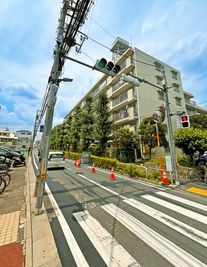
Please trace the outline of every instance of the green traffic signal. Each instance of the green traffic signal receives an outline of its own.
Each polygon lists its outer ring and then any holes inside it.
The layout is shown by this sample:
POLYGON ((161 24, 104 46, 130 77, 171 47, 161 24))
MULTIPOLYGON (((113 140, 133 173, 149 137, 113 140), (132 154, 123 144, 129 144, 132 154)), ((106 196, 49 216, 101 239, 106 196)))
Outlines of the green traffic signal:
POLYGON ((105 58, 101 58, 101 59, 96 61, 96 63, 94 67, 94 69, 98 70, 104 73, 113 77, 118 74, 118 73, 121 69, 119 65, 114 65, 114 63, 110 61, 108 63, 107 60, 105 58))
POLYGON ((107 63, 107 60, 105 58, 101 58, 98 63, 98 67, 102 69, 103 67, 104 69, 107 63))

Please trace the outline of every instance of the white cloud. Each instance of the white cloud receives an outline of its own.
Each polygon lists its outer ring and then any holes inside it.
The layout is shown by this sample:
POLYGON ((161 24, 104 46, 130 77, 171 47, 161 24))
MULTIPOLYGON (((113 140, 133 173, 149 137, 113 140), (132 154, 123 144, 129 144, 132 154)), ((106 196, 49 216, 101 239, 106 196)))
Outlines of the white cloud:
POLYGON ((151 16, 145 19, 145 20, 142 26, 141 33, 144 34, 148 32, 150 32, 154 30, 155 30, 159 31, 161 27, 163 27, 168 20, 168 19, 167 15, 161 15, 163 16, 151 17, 151 16))

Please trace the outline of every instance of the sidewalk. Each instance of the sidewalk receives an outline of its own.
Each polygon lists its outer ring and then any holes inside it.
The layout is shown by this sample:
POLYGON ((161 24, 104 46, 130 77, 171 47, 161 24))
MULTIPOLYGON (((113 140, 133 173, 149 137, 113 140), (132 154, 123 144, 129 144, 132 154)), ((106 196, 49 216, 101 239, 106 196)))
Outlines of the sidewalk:
POLYGON ((0 195, 0 208, 3 207, 0 211, 0 267, 23 267, 21 266, 30 267, 48 267, 46 266, 57 267, 62 266, 60 261, 55 243, 48 219, 46 212, 40 215, 34 215, 35 205, 34 191, 36 178, 32 166, 31 160, 29 157, 27 164, 25 175, 25 178, 23 177, 24 173, 24 169, 15 170, 12 176, 12 181, 4 193, 0 195), (19 184, 20 191, 17 196, 16 189, 19 184), (24 195, 25 197, 25 203, 24 200, 24 195), (21 180, 23 181, 21 185, 21 180))

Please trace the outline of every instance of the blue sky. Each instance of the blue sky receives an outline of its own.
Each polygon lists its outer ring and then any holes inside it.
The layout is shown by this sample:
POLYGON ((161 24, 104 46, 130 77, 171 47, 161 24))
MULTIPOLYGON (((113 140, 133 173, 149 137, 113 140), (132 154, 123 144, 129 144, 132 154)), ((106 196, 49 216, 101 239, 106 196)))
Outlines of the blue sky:
MULTIPOLYGON (((204 103, 200 105, 207 108, 207 96, 206 92, 207 82, 207 22, 206 17, 207 1, 203 0, 144 0, 96 0, 94 5, 90 12, 85 24, 81 30, 91 38, 110 48, 117 36, 129 41, 131 45, 178 69, 181 73, 183 89, 190 92, 195 96, 196 103, 204 103)), ((40 109, 53 61, 52 55, 55 43, 57 23, 62 0, 6 0, 0 0, 0 64, 1 68, 0 83, 0 128, 7 126, 13 131, 23 129, 32 130, 37 109, 40 109)), ((67 60, 64 69, 63 77, 73 78, 73 82, 66 84, 61 83, 56 104, 54 118, 54 125, 62 122, 64 117, 98 79, 102 74, 67 60)), ((96 59, 103 57, 111 60, 111 52, 89 39, 82 46, 82 53, 77 54, 73 48, 68 56, 70 56, 94 66, 96 59)))

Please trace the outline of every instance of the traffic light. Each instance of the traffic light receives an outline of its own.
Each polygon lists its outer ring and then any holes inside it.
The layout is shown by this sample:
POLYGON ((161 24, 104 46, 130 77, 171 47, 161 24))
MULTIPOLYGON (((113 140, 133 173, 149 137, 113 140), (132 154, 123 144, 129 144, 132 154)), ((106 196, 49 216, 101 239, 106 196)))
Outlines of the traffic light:
POLYGON ((120 70, 121 70, 120 66, 116 64, 115 66, 114 63, 110 61, 108 63, 107 60, 105 58, 101 58, 99 61, 98 59, 94 67, 93 68, 99 71, 109 75, 113 77, 113 76, 117 75, 120 70))
POLYGON ((181 115, 180 120, 181 120, 181 124, 182 128, 189 128, 190 126, 189 116, 187 115, 181 115))

